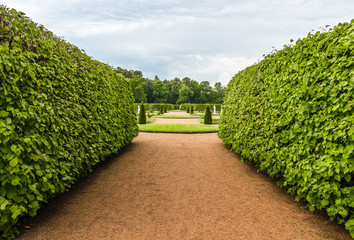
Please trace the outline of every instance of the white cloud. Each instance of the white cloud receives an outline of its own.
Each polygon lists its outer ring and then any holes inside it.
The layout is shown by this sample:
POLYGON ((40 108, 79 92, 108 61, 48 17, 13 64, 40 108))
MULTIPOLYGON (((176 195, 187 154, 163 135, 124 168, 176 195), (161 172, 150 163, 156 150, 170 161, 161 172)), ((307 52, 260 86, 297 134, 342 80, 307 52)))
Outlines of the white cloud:
POLYGON ((168 27, 173 25, 173 23, 169 21, 159 21, 155 19, 139 19, 133 22, 131 21, 111 20, 105 21, 75 21, 62 25, 58 25, 57 28, 60 28, 60 31, 66 33, 71 36, 74 36, 78 38, 83 38, 105 34, 109 35, 114 34, 126 33, 139 31, 156 26, 168 26, 168 27))
POLYGON ((229 81, 231 80, 232 76, 227 72, 222 72, 224 73, 220 73, 218 78, 217 81, 217 82, 221 82, 222 84, 226 86, 229 81))
POLYGON ((157 74, 161 79, 188 76, 198 81, 206 80, 212 83, 220 80, 225 86, 234 74, 261 59, 263 54, 271 52, 273 46, 277 49, 281 49, 284 44, 288 44, 290 39, 296 39, 304 37, 312 30, 328 24, 335 25, 340 22, 349 21, 353 18, 352 10, 354 6, 353 0, 231 0, 198 0, 194 1, 186 0, 103 0, 99 1, 91 0, 64 0, 60 1, 50 0, 3 0, 3 4, 25 12, 33 20, 42 24, 57 35, 62 36, 68 41, 76 45, 98 60, 122 67, 142 70, 145 75, 152 78, 157 74))

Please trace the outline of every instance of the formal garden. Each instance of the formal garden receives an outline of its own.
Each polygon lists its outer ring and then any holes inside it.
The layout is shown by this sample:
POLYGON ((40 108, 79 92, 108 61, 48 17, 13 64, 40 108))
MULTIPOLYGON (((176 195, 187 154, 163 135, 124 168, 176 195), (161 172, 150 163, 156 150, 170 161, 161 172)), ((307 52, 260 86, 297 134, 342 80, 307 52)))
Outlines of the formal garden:
POLYGON ((139 131, 143 132, 180 133, 207 133, 218 132, 218 124, 220 123, 221 107, 219 104, 220 111, 218 113, 216 105, 213 105, 213 111, 211 111, 209 105, 199 104, 195 104, 185 107, 186 104, 180 106, 178 110, 170 110, 168 104, 157 105, 154 109, 150 105, 140 104, 137 108, 137 115, 139 131), (194 108, 199 110, 194 111, 194 108))
MULTIPOLYGON (((138 88, 132 88, 134 75, 127 77, 128 72, 93 59, 77 47, 67 42, 19 12, 2 6, 0 10, 1 27, 0 42, 0 76, 2 80, 0 95, 0 232, 3 239, 12 239, 22 233, 23 239, 65 239, 64 235, 78 239, 113 239, 119 235, 128 239, 154 237, 161 239, 182 238, 194 231, 198 232, 200 238, 226 238, 237 235, 249 239, 261 239, 263 233, 271 239, 347 239, 354 236, 354 21, 342 23, 324 32, 309 33, 307 37, 265 56, 264 59, 236 74, 224 90, 218 83, 213 89, 206 83, 198 85, 187 79, 180 83, 180 95, 152 93, 151 98, 155 103, 144 103, 149 95, 134 95, 138 88), (198 97, 189 97, 188 84, 200 90, 198 97)), ((157 78, 153 83, 157 89, 163 87, 157 78)))

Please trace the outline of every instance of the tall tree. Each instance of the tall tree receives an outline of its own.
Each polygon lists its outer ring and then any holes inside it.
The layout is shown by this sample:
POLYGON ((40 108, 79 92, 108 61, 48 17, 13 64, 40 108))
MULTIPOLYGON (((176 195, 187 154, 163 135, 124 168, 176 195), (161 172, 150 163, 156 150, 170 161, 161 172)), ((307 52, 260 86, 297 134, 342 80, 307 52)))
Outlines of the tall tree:
POLYGON ((132 76, 130 79, 134 101, 136 103, 142 102, 146 102, 147 100, 145 91, 147 87, 147 84, 144 78, 136 76, 137 75, 132 75, 132 76))
POLYGON ((166 88, 164 84, 161 80, 155 80, 153 84, 153 98, 155 103, 165 103, 167 100, 167 95, 166 88))
POLYGON ((153 90, 154 92, 154 81, 150 79, 147 78, 146 81, 147 85, 146 90, 147 103, 153 103, 154 101, 153 90))
POLYGON ((193 95, 193 91, 184 83, 182 83, 179 90, 179 97, 177 101, 178 104, 186 103, 190 103, 190 101, 193 95))
POLYGON ((222 103, 223 101, 223 99, 225 95, 226 87, 222 86, 221 82, 216 82, 214 85, 214 90, 216 94, 216 99, 215 103, 222 103))
POLYGON ((124 77, 129 78, 130 78, 134 75, 139 77, 143 77, 143 75, 141 71, 137 70, 130 70, 124 69, 120 67, 118 67, 117 66, 116 71, 124 75, 124 77))
POLYGON ((190 85, 190 89, 192 90, 193 94, 191 99, 191 103, 199 103, 200 94, 201 90, 200 92, 200 87, 198 82, 194 80, 191 80, 190 85))
POLYGON ((200 94, 200 99, 199 103, 212 103, 210 98, 211 90, 212 92, 212 87, 211 87, 209 82, 207 81, 202 81, 200 84, 201 93, 200 94))
POLYGON ((178 99, 179 99, 179 90, 182 82, 181 81, 179 78, 174 78, 174 79, 170 81, 170 98, 169 103, 176 104, 178 99))

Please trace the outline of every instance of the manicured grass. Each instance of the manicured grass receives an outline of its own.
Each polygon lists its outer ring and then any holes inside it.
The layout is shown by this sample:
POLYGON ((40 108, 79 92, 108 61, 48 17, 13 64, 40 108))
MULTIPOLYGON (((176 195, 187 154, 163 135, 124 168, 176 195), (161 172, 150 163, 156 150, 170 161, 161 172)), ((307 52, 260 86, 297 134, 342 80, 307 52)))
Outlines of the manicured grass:
MULTIPOLYGON (((155 121, 157 119, 151 118, 146 118, 146 123, 151 123, 155 121)), ((137 120, 138 122, 138 119, 137 120)))
POLYGON ((139 131, 142 132, 146 132, 165 133, 207 133, 218 132, 219 128, 218 125, 209 125, 189 124, 151 124, 147 125, 139 125, 139 131))
POLYGON ((188 119, 192 118, 191 119, 199 118, 201 117, 196 115, 186 116, 176 116, 172 115, 168 116, 170 115, 165 116, 161 115, 159 116, 153 116, 156 118, 161 118, 176 119, 188 119))
POLYGON ((147 118, 146 121, 146 123, 151 123, 155 121, 157 119, 151 118, 147 118))
MULTIPOLYGON (((219 118, 215 118, 217 119, 212 119, 213 122, 211 123, 215 124, 219 124, 221 121, 221 119, 219 118)), ((198 121, 203 124, 204 123, 204 119, 199 119, 198 121)))

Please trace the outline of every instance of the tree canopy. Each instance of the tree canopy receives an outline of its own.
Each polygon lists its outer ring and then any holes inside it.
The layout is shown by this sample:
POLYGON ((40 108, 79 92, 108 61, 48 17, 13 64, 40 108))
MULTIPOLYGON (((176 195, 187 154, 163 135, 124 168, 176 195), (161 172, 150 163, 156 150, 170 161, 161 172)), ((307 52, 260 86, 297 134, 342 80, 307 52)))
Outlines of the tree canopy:
POLYGON ((128 70, 118 67, 116 70, 130 80, 135 103, 145 102, 148 103, 168 103, 172 104, 193 103, 214 103, 219 104, 223 102, 226 87, 219 82, 216 82, 213 86, 207 81, 198 82, 188 77, 184 77, 183 79, 177 78, 170 80, 160 80, 158 76, 155 76, 154 80, 144 77, 141 71, 133 70, 128 70))

